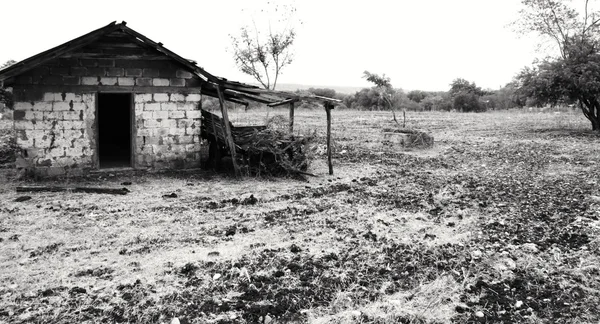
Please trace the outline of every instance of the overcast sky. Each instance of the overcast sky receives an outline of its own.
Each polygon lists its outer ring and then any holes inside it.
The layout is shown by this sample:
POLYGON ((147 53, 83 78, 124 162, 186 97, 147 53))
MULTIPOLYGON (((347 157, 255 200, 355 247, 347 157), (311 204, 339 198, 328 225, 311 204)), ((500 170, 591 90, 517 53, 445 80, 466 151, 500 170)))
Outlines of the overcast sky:
MULTIPOLYGON (((361 77, 364 70, 390 76, 394 87, 410 90, 447 90, 451 81, 459 76, 486 88, 496 89, 506 84, 523 67, 531 64, 537 54, 532 39, 520 38, 507 25, 515 19, 520 6, 519 0, 364 0, 356 1, 304 0, 295 2, 297 17, 303 22, 296 27, 297 34, 295 62, 283 72, 279 82, 327 86, 369 86, 361 77)), ((209 72, 232 80, 251 82, 251 78, 238 71, 228 49, 230 42, 229 34, 236 33, 248 18, 249 5, 258 8, 266 4, 268 0, 176 1, 112 1, 70 1, 64 0, 42 1, 15 0, 2 2, 2 42, 0 49, 0 64, 10 59, 21 60, 115 21, 127 21, 128 26, 186 58, 195 60, 209 72)))

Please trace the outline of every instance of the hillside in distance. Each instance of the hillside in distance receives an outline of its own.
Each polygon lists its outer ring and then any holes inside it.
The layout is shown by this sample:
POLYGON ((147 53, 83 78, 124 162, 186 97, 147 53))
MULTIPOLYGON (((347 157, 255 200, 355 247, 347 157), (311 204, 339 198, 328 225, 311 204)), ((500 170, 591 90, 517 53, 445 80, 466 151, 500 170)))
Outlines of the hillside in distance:
POLYGON ((349 94, 353 94, 358 91, 359 91, 365 87, 343 86, 334 86, 312 85, 302 84, 286 83, 278 84, 276 90, 285 91, 295 91, 299 89, 302 90, 306 90, 310 88, 327 88, 332 89, 336 91, 336 93, 349 94))

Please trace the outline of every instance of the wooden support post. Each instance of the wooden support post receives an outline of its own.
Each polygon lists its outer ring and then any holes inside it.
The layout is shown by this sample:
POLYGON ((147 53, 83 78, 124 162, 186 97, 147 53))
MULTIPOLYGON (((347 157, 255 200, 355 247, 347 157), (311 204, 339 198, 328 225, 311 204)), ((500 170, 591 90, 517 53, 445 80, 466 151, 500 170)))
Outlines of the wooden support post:
POLYGON ((241 172, 239 167, 237 163, 237 158, 235 144, 232 133, 228 116, 228 112, 224 101, 223 90, 220 84, 217 89, 219 100, 220 108, 222 113, 223 129, 225 133, 225 141, 229 149, 232 158, 232 162, 236 178, 241 179, 241 172))
POLYGON ((331 109, 333 109, 333 105, 329 102, 325 102, 324 104, 326 112, 327 120, 327 153, 328 159, 329 175, 333 175, 332 153, 331 144, 331 109))
POLYGON ((291 103, 290 101, 289 114, 289 131, 292 135, 293 134, 294 118, 294 113, 295 103, 293 100, 291 103))

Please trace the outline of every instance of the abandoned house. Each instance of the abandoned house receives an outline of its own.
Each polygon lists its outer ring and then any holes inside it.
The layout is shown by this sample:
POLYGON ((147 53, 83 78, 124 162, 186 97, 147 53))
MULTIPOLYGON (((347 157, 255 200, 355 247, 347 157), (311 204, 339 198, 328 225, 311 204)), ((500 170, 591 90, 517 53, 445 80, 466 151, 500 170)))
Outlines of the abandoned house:
POLYGON ((314 96, 305 98, 294 94, 266 90, 214 76, 190 61, 172 52, 122 23, 113 23, 17 63, 0 71, 0 86, 12 88, 14 103, 14 125, 16 142, 21 151, 16 168, 29 169, 40 175, 80 174, 85 171, 105 168, 162 169, 197 168, 200 164, 200 152, 202 148, 200 134, 202 94, 219 98, 224 121, 229 124, 224 101, 246 104, 250 100, 272 105, 291 104, 290 115, 293 121, 293 103, 298 100, 309 99, 323 102, 328 114, 336 101, 314 96))

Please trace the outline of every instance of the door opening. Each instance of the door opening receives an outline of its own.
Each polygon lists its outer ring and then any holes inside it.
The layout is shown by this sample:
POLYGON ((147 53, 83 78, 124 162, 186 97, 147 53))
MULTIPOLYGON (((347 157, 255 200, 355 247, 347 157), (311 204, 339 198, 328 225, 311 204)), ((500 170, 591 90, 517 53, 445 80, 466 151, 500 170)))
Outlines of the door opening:
POLYGON ((108 168, 131 167, 131 155, 132 151, 131 146, 131 128, 132 94, 128 93, 98 93, 98 111, 97 115, 98 121, 98 137, 97 141, 98 145, 99 163, 99 168, 108 168))

